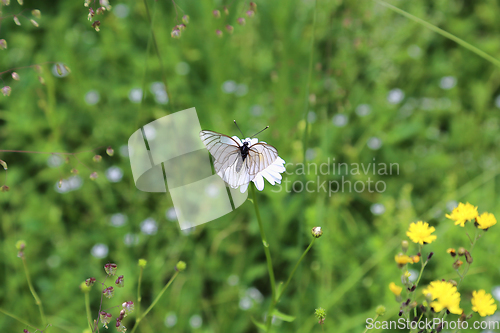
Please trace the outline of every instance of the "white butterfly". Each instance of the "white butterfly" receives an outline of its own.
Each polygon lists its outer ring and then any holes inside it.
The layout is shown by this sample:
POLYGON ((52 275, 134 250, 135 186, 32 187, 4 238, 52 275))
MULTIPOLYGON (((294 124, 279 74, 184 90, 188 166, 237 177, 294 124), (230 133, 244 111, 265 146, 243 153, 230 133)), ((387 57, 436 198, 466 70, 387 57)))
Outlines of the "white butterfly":
POLYGON ((264 142, 260 142, 256 139, 252 139, 248 138, 241 141, 236 137, 230 137, 220 133, 204 130, 200 132, 201 140, 214 158, 214 167, 216 172, 230 187, 235 188, 240 186, 244 186, 245 190, 249 183, 254 180, 257 175, 275 162, 278 158, 278 152, 276 148, 264 142))

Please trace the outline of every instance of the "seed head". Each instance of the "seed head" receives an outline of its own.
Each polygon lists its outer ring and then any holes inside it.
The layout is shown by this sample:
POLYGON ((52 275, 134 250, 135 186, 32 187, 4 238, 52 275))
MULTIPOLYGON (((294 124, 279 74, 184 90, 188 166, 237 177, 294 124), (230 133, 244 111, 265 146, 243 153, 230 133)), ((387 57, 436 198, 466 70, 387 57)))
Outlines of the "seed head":
POLYGON ((19 81, 20 79, 20 78, 17 72, 12 72, 11 75, 14 80, 19 81))
POLYGON ((225 6, 224 5, 223 10, 225 14, 225 15, 229 15, 229 11, 227 7, 225 6))
POLYGON ((93 161, 97 163, 102 161, 102 156, 100 155, 96 155, 93 157, 93 161))
POLYGON ((257 4, 254 2, 250 2, 249 6, 251 10, 256 11, 257 7, 257 4))
POLYGON ((223 36, 223 32, 221 30, 217 29, 216 32, 217 37, 221 38, 223 36))
POLYGON ((38 28, 39 26, 39 24, 34 19, 30 19, 30 21, 32 24, 34 26, 38 28))
POLYGON ((315 309, 315 315, 318 320, 319 325, 320 324, 323 324, 326 317, 326 310, 321 307, 317 309, 315 309))
POLYGON ((0 161, 0 165, 5 169, 3 170, 7 170, 8 168, 7 163, 5 161, 1 160, 0 161))
POLYGON ((182 18, 182 22, 185 24, 188 24, 189 22, 190 17, 188 15, 184 15, 182 18))
POLYGON ((457 259, 453 264, 453 268, 456 269, 457 269, 464 263, 461 260, 457 259))
POLYGON ((90 7, 89 6, 92 0, 85 0, 84 2, 84 6, 86 7, 90 7))
POLYGON ((114 293, 114 289, 113 287, 109 287, 103 290, 103 292, 104 296, 109 299, 113 297, 114 293))
POLYGON ((41 17, 41 13, 40 10, 36 9, 33 9, 31 12, 34 17, 39 18, 41 17))
POLYGON ((7 192, 11 189, 6 185, 2 185, 4 186, 0 187, 0 192, 7 192))
POLYGON ((252 18, 255 14, 256 13, 252 10, 248 10, 246 13, 248 17, 252 18))
POLYGON ((384 315, 386 310, 385 306, 381 305, 379 305, 376 309, 376 311, 377 315, 382 316, 384 315))
POLYGON ((116 287, 120 287, 120 288, 124 286, 124 276, 122 275, 120 276, 116 279, 115 284, 118 286, 116 287))
POLYGON ((110 147, 109 146, 106 150, 107 155, 109 156, 113 156, 114 154, 114 150, 110 147))
POLYGON ((234 30, 234 27, 230 25, 226 25, 226 29, 230 35, 231 34, 232 34, 234 30))
POLYGON ((85 285, 88 287, 92 287, 96 281, 97 280, 93 277, 91 277, 85 280, 85 285))
POLYGON ((213 12, 212 12, 214 17, 216 18, 220 18, 221 14, 219 10, 213 10, 213 12))
POLYGON ((134 303, 132 301, 129 301, 122 303, 123 310, 125 314, 124 315, 125 317, 129 314, 134 311, 134 303))
POLYGON ((138 263, 139 267, 145 268, 144 267, 146 266, 147 262, 145 259, 139 259, 138 263))
POLYGON ((103 13, 106 9, 105 7, 100 7, 96 10, 96 14, 99 15, 103 13))
POLYGON ((176 27, 172 30, 171 35, 171 37, 177 39, 179 39, 181 36, 181 31, 176 27))
POLYGON ((115 275, 117 270, 117 265, 113 263, 109 263, 104 266, 104 267, 106 274, 110 275, 108 276, 115 275))
POLYGON ((311 231, 312 236, 316 238, 318 238, 322 236, 323 232, 321 227, 313 227, 311 231))
POLYGON ((98 173, 96 172, 94 172, 88 177, 92 180, 96 180, 98 177, 98 173))
POLYGON ((0 39, 0 49, 7 49, 7 43, 5 39, 0 39))
POLYGON ((406 253, 408 249, 409 245, 409 242, 405 240, 403 240, 401 244, 402 249, 403 253, 406 253))
POLYGON ((92 26, 95 30, 97 32, 101 31, 100 30, 100 21, 94 21, 92 25, 92 26))
POLYGON ((110 5, 108 0, 99 0, 100 5, 105 7, 108 11, 111 10, 112 6, 111 8, 111 5, 110 5))
POLYGON ((112 315, 103 311, 101 311, 100 314, 100 320, 103 324, 103 328, 104 326, 107 330, 108 326, 107 326, 111 321, 112 315))
POLYGON ((11 92, 11 87, 9 86, 4 86, 2 89, 2 94, 5 96, 10 96, 11 92))
POLYGON ((39 82, 43 85, 45 85, 45 81, 43 77, 42 76, 38 76, 38 78, 39 82))
POLYGON ((91 21, 92 21, 93 17, 94 17, 95 13, 92 7, 89 8, 88 20, 91 21))
POLYGON ((76 175, 77 174, 80 172, 75 168, 73 168, 72 170, 71 168, 71 173, 76 175))
POLYGON ((187 265, 186 264, 184 261, 179 261, 176 266, 175 269, 179 272, 181 272, 185 270, 187 265))
POLYGON ((21 24, 17 16, 15 16, 14 14, 13 19, 16 25, 20 26, 21 24))
POLYGON ((243 17, 239 17, 237 20, 238 24, 242 26, 244 26, 246 23, 245 19, 243 17))

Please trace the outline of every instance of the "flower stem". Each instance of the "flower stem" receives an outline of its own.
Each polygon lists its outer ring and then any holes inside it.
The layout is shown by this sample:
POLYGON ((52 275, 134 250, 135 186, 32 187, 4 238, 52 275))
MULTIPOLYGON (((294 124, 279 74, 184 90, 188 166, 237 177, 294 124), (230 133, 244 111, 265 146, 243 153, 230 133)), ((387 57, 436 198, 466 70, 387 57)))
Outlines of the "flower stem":
POLYGON ((175 279, 179 273, 179 271, 176 271, 169 281, 167 283, 160 292, 152 303, 146 310, 143 314, 137 317, 136 320, 135 324, 132 330, 131 329, 131 333, 134 333, 142 319, 147 315, 158 302, 159 300, 165 292, 175 279))
MULTIPOLYGON (((368 324, 363 332, 364 333, 366 333, 368 331, 369 327, 368 324)), ((374 317, 373 322, 374 322, 378 319, 379 315, 378 314, 374 317)))
POLYGON ((85 292, 85 298, 86 312, 89 325, 89 327, 91 330, 92 332, 93 328, 92 326, 91 311, 90 306, 89 293, 87 292, 85 292))
POLYGON ((276 291, 275 280, 272 262, 269 246, 264 230, 256 198, 256 194, 255 192, 254 185, 251 185, 250 188, 252 193, 253 203, 255 209, 262 241, 264 248, 267 264, 270 281, 272 293, 272 297, 268 312, 268 314, 266 322, 266 326, 269 333, 269 328, 271 324, 272 318, 271 313, 273 312, 276 302, 276 291))
POLYGON ((299 265, 314 243, 316 239, 314 236, 313 238, 309 245, 303 253, 301 257, 300 257, 292 271, 282 289, 279 295, 277 295, 276 302, 278 302, 291 280, 293 276, 299 265))
POLYGON ((39 308, 40 313, 42 321, 42 324, 45 325, 46 323, 46 318, 44 312, 43 306, 41 301, 32 284, 28 268, 24 254, 21 258, 23 262, 23 265, 26 277, 30 291, 32 294, 35 300, 35 302, 39 308))
MULTIPOLYGON (((460 278, 459 282, 457 284, 457 291, 469 270, 471 264, 467 262, 467 265, 464 270, 462 274, 461 275, 457 269, 457 272, 460 278)), ((471 243, 471 247, 469 253, 472 253, 473 250, 479 235, 479 230, 480 229, 476 228, 476 232, 473 240, 471 243)))
POLYGON ((140 309, 141 301, 142 299, 140 289, 141 291, 141 285, 143 272, 143 268, 141 265, 140 270, 140 272, 138 280, 137 295, 137 317, 141 316, 140 315, 140 309))

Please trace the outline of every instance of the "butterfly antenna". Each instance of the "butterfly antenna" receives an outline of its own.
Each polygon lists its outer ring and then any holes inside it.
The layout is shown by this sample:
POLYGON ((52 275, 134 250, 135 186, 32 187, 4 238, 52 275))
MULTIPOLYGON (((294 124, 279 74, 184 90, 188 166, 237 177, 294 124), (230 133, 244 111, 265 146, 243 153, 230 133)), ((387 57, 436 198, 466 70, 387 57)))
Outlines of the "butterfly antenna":
POLYGON ((269 128, 269 126, 266 126, 264 129, 253 135, 250 137, 252 138, 259 134, 265 130, 269 128))
POLYGON ((243 139, 245 136, 239 127, 236 122, 236 120, 234 120, 234 123, 242 135, 243 139))

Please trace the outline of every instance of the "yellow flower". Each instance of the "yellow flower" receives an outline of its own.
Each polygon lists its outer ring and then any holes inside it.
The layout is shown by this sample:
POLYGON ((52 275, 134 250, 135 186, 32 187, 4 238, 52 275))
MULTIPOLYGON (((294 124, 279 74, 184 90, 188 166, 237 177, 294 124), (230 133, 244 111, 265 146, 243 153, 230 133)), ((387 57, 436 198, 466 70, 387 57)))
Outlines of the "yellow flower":
POLYGON ((432 301, 430 305, 433 308, 434 312, 439 312, 446 308, 448 310, 452 313, 457 314, 462 314, 463 311, 460 307, 460 295, 457 291, 457 288, 452 283, 445 281, 438 280, 431 282, 427 289, 423 289, 423 294, 426 295, 430 294, 432 301))
POLYGON ((469 203, 463 204, 464 203, 459 203, 458 207, 454 208, 451 214, 446 214, 446 217, 450 219, 455 221, 455 225, 459 225, 464 228, 466 222, 469 220, 475 219, 478 215, 477 208, 469 203))
POLYGON ((411 276, 411 273, 408 271, 405 271, 404 275, 407 279, 408 278, 411 276))
POLYGON ((429 244, 437 238, 435 235, 430 235, 435 231, 435 227, 429 227, 429 224, 426 222, 419 221, 416 223, 411 223, 409 229, 406 234, 414 243, 419 243, 423 245, 424 243, 429 244))
POLYGON ((393 282, 392 281, 389 285, 389 290, 390 288, 391 292, 395 294, 395 296, 399 296, 401 293, 403 288, 399 286, 398 286, 393 282))
POLYGON ((420 260, 420 256, 416 255, 415 255, 411 256, 411 257, 413 261, 413 263, 418 263, 420 260))
POLYGON ((494 301, 491 294, 486 294, 484 289, 477 291, 473 291, 473 297, 471 301, 472 305, 472 310, 479 313, 480 316, 484 317, 489 315, 493 315, 497 309, 497 306, 494 301))
POLYGON ((485 212, 476 218, 478 228, 483 229, 487 229, 497 223, 495 216, 493 214, 485 212))
POLYGON ((409 263, 412 264, 414 263, 413 259, 407 255, 405 255, 401 253, 399 253, 399 254, 395 256, 395 261, 400 265, 404 265, 409 263))

